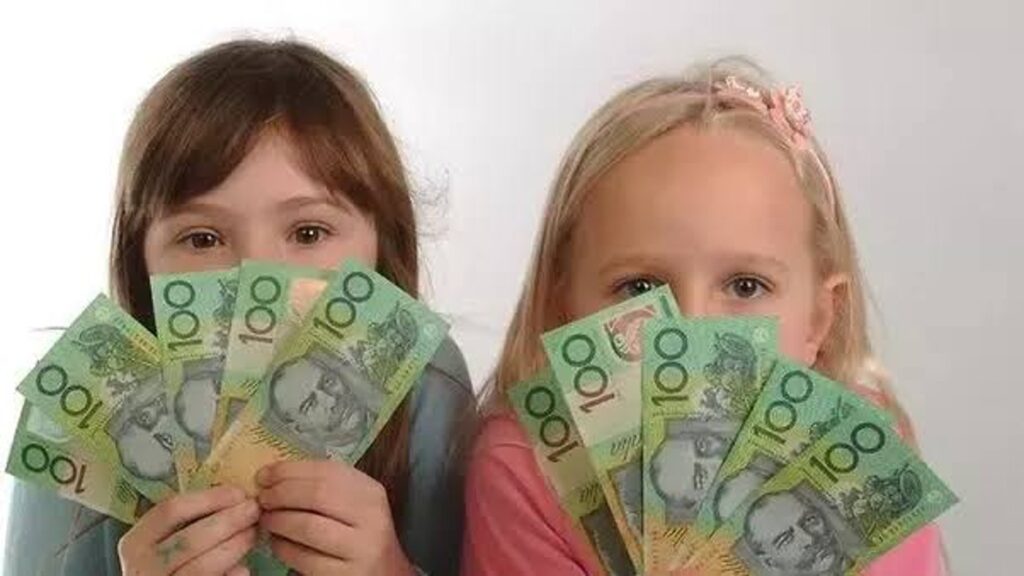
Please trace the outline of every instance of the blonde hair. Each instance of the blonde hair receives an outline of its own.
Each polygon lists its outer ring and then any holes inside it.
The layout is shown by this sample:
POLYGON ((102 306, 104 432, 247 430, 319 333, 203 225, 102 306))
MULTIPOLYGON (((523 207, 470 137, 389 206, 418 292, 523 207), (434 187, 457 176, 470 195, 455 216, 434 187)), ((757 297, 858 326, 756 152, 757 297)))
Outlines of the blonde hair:
POLYGON ((528 274, 485 400, 487 408, 502 406, 507 388, 531 375, 546 365, 539 336, 561 322, 555 308, 568 248, 584 203, 598 181, 626 157, 667 133, 683 126, 704 130, 725 129, 740 130, 765 139, 783 152, 790 161, 813 213, 812 242, 818 274, 822 279, 838 272, 848 279, 839 294, 833 323, 813 367, 833 379, 861 388, 874 388, 884 408, 891 410, 908 436, 913 432, 882 371, 875 368, 867 328, 864 284, 853 240, 835 179, 824 152, 811 136, 799 147, 764 112, 743 99, 723 97, 714 87, 727 84, 730 77, 767 95, 774 87, 766 73, 748 60, 733 57, 696 68, 678 77, 653 78, 630 87, 609 100, 581 127, 563 158, 547 202, 544 219, 528 274))

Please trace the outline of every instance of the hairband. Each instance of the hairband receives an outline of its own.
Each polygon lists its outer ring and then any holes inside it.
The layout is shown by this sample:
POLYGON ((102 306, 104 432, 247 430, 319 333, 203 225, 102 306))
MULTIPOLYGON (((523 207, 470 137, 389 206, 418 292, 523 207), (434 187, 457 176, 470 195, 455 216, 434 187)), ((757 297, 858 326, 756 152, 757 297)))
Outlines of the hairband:
POLYGON ((826 184, 826 194, 833 217, 836 217, 836 195, 830 175, 818 153, 811 144, 810 116, 797 86, 790 86, 783 89, 771 89, 767 93, 735 76, 729 75, 722 81, 717 81, 712 84, 712 94, 719 97, 741 102, 765 116, 794 148, 809 153, 817 165, 826 184))

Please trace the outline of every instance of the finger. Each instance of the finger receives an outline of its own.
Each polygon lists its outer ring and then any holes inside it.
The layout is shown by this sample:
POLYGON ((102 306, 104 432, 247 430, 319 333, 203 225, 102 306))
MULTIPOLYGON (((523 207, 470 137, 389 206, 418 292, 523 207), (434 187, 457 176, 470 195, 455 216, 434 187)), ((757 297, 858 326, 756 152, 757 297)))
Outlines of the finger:
POLYGON ((325 460, 306 460, 302 461, 287 461, 275 463, 264 467, 257 473, 256 480, 260 487, 269 487, 277 483, 288 480, 323 480, 359 486, 368 481, 373 482, 372 478, 355 468, 342 462, 325 460))
MULTIPOLYGON (((246 500, 239 504, 201 519, 184 529, 170 536, 156 546, 158 561, 163 567, 172 571, 196 558, 205 554, 245 529, 253 526, 259 519, 260 507, 252 500, 246 500)), ((223 569, 229 568, 233 564, 227 564, 223 569)))
POLYGON ((385 490, 378 484, 373 484, 378 488, 361 494, 348 491, 345 486, 322 481, 290 480, 276 484, 270 488, 262 490, 257 497, 262 509, 266 511, 285 509, 310 511, 323 515, 352 526, 360 526, 368 523, 372 518, 390 516, 390 509, 385 490))
POLYGON ((231 568, 233 574, 248 574, 248 570, 243 566, 238 566, 244 557, 254 546, 257 540, 257 532, 256 528, 250 528, 236 534, 227 540, 201 554, 187 563, 174 573, 175 576, 206 576, 210 574, 223 574, 231 568), (236 572, 239 567, 245 572, 236 572))
POLYGON ((343 573, 347 563, 342 559, 330 557, 305 546, 280 537, 272 537, 270 547, 276 557, 291 568, 303 574, 311 575, 343 573))
POLYGON ((132 531, 132 539, 144 547, 165 539, 183 526, 199 518, 235 505, 243 501, 246 495, 239 489, 227 485, 206 490, 179 495, 160 503, 143 515, 132 531))
POLYGON ((281 511, 263 514, 260 519, 260 526, 271 533, 333 557, 352 558, 357 539, 357 532, 349 526, 322 515, 307 512, 289 511, 281 511))
POLYGON ((224 576, 250 576, 250 571, 246 566, 242 564, 238 564, 226 572, 224 576))

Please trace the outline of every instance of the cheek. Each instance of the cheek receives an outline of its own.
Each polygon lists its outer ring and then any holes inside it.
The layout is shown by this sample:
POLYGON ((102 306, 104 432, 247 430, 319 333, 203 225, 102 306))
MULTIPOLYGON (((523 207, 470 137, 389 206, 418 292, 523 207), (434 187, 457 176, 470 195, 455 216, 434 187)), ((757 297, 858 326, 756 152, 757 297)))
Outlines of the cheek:
POLYGON ((607 307, 619 303, 612 290, 606 287, 606 282, 581 259, 571 264, 563 273, 562 289, 556 288, 557 297, 563 322, 569 322, 587 316, 607 307))
POLYGON ((164 254, 167 251, 159 249, 158 239, 151 233, 147 232, 144 237, 143 248, 143 263, 146 269, 147 275, 159 274, 168 272, 173 267, 173 263, 169 261, 164 254))
POLYGON ((370 268, 374 268, 378 265, 379 245, 379 241, 376 228, 372 220, 363 218, 360 222, 351 235, 345 239, 345 249, 348 253, 344 257, 355 258, 370 268))
POLYGON ((782 354, 808 365, 812 364, 817 354, 817 347, 811 343, 813 336, 813 311, 811 306, 806 303, 807 298, 796 297, 785 302, 776 313, 779 320, 779 349, 782 354))
POLYGON ((584 317, 612 304, 612 302, 605 302, 593 284, 574 282, 560 296, 562 303, 563 321, 567 322, 584 317))
POLYGON ((324 269, 335 269, 345 260, 353 259, 370 268, 376 268, 378 261, 378 239, 375 229, 371 226, 362 224, 345 233, 330 238, 319 246, 312 250, 307 247, 297 247, 288 259, 290 263, 311 266, 324 269))

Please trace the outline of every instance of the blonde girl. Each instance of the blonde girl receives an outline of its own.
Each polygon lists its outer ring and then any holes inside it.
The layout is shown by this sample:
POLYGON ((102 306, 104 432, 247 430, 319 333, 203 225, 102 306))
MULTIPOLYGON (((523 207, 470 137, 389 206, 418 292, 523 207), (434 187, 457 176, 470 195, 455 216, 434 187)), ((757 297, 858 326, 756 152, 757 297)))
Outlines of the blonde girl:
MULTIPOLYGON (((910 428, 889 387, 871 371, 872 352, 867 332, 863 281, 838 185, 823 151, 810 132, 807 113, 796 90, 777 90, 754 65, 735 60, 716 63, 682 77, 649 79, 622 92, 600 108, 580 130, 563 159, 547 205, 534 258, 495 372, 485 420, 470 460, 466 498, 467 528, 462 571, 469 576, 517 574, 564 576, 600 573, 596 559, 546 486, 528 441, 504 402, 504 392, 545 365, 539 337, 547 330, 663 284, 669 284, 685 316, 764 314, 779 319, 781 351, 854 388, 895 413, 905 432, 910 428)), ((869 575, 932 575, 944 573, 936 529, 929 527, 872 565, 869 575)))

